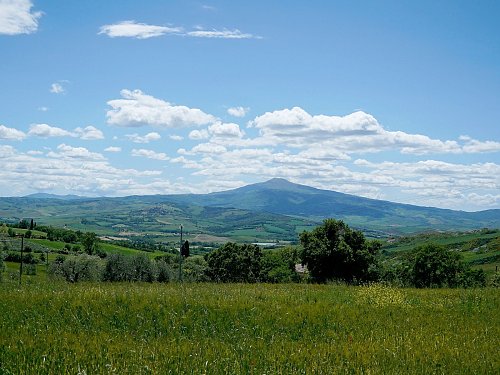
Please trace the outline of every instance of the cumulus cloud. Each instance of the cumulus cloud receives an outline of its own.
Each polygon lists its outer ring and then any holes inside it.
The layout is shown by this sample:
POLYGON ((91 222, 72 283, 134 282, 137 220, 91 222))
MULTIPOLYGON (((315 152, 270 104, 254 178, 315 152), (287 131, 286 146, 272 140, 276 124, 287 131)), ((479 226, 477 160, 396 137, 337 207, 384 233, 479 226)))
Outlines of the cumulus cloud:
POLYGON ((26 134, 23 132, 14 128, 10 128, 3 125, 0 125, 0 139, 7 140, 21 140, 25 138, 26 134))
POLYGON ((0 0, 0 34, 8 35, 29 34, 36 32, 38 28, 38 21, 43 13, 39 11, 35 12, 30 11, 34 4, 29 0, 0 0))
POLYGON ((60 144, 57 148, 57 152, 49 152, 47 155, 54 158, 68 158, 72 159, 93 160, 105 160, 104 156, 101 154, 89 151, 87 148, 81 147, 73 147, 69 145, 64 144, 60 144))
POLYGON ((128 20, 113 24, 105 25, 100 28, 99 34, 104 34, 112 38, 119 37, 125 37, 141 39, 146 39, 161 36, 167 34, 174 34, 182 32, 182 28, 152 25, 137 22, 133 20, 128 20))
POLYGON ((239 107, 234 107, 228 108, 227 113, 232 116, 240 118, 246 116, 246 115, 249 111, 249 108, 247 107, 237 106, 239 107))
POLYGON ((102 131, 98 129, 93 126, 88 126, 84 128, 79 127, 75 129, 75 133, 80 139, 87 140, 99 140, 104 139, 104 135, 102 131))
POLYGON ((132 134, 127 134, 126 137, 130 140, 135 143, 143 143, 143 144, 147 143, 161 139, 161 135, 159 133, 155 132, 151 132, 143 136, 141 136, 136 133, 132 134))
POLYGON ((28 133, 29 136, 33 136, 45 138, 54 137, 62 137, 67 136, 71 137, 75 134, 64 129, 57 127, 51 126, 47 124, 32 124, 28 133))
POLYGON ((144 149, 133 149, 131 155, 134 156, 139 157, 143 157, 156 160, 169 160, 168 156, 164 153, 158 153, 152 150, 144 149))
POLYGON ((32 136, 44 138, 59 137, 77 137, 84 140, 97 140, 104 139, 104 136, 101 130, 98 129, 93 126, 88 126, 84 128, 78 127, 73 131, 69 131, 64 129, 46 124, 32 124, 28 133, 29 136, 32 136))
POLYGON ((242 138, 245 134, 245 132, 241 130, 238 124, 218 122, 208 127, 208 133, 216 137, 242 138))
POLYGON ((110 146, 104 149, 105 152, 111 152, 115 153, 117 152, 121 152, 121 147, 114 146, 110 146))
POLYGON ((189 133, 188 138, 194 140, 199 140, 208 139, 209 137, 209 135, 208 130, 204 129, 200 130, 193 130, 189 133))
POLYGON ((290 108, 266 113, 249 122, 249 127, 253 127, 259 130, 261 142, 272 145, 286 144, 296 147, 309 147, 313 144, 335 149, 341 152, 352 153, 380 152, 386 150, 398 150, 402 153, 418 155, 437 153, 454 153, 491 152, 500 150, 500 143, 491 141, 482 142, 470 139, 465 140, 466 144, 461 144, 454 140, 445 140, 433 139, 425 135, 417 134, 411 134, 400 131, 388 131, 370 114, 360 111, 344 116, 311 115, 299 107, 290 108))
POLYGON ((173 105, 170 103, 146 94, 139 90, 130 91, 132 90, 121 90, 122 99, 118 99, 112 100, 107 103, 112 109, 107 112, 107 124, 123 127, 138 127, 147 125, 165 128, 177 128, 206 125, 216 121, 215 117, 206 113, 199 109, 173 105))
POLYGON ((169 138, 172 140, 177 141, 181 141, 185 138, 179 135, 169 135, 169 138))

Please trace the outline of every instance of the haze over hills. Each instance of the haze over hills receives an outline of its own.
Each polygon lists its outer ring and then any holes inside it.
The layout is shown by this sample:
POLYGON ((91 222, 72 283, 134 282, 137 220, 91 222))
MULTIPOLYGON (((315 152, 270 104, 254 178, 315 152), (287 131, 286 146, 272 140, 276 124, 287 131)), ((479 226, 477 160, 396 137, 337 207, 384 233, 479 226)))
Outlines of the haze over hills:
POLYGON ((145 235, 158 239, 176 233, 181 222, 192 236, 201 235, 229 238, 240 241, 295 240, 302 230, 312 228, 326 218, 342 219, 350 225, 374 236, 394 235, 437 230, 467 230, 485 228, 500 228, 500 209, 475 212, 468 212, 416 206, 372 199, 296 184, 277 178, 264 182, 245 186, 231 190, 207 194, 161 195, 134 196, 111 198, 88 198, 68 195, 34 194, 26 197, 0 198, 0 220, 13 221, 23 218, 34 218, 38 223, 70 227, 76 229, 94 231, 101 234, 122 235, 145 235))
POLYGON ((366 229, 388 232, 412 232, 428 230, 472 229, 484 227, 500 227, 500 209, 475 212, 468 212, 410 205, 366 198, 292 183, 284 179, 275 178, 266 182, 249 185, 228 191, 199 195, 180 195, 168 196, 169 200, 181 203, 190 202, 194 204, 206 206, 233 207, 242 209, 269 212, 306 218, 314 220, 320 220, 331 217, 345 220, 351 225, 366 229))

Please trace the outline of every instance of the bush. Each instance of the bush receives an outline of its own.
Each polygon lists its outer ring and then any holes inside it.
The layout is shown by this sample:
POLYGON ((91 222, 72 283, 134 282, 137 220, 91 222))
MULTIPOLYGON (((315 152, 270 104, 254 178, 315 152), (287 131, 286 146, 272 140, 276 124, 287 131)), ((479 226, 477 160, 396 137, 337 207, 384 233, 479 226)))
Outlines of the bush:
POLYGON ((62 277, 67 281, 72 283, 80 281, 99 281, 102 277, 102 266, 99 258, 85 254, 75 256, 68 256, 61 262, 56 260, 56 261, 50 264, 48 272, 50 276, 62 277))
POLYGON ((204 282, 209 280, 208 276, 206 275, 207 263, 203 256, 196 255, 188 258, 184 261, 183 270, 183 277, 185 281, 192 282, 204 282))
POLYGON ((459 286, 466 288, 477 287, 486 287, 486 275, 483 269, 465 269, 459 276, 459 283, 458 281, 459 286))
POLYGON ((146 255, 126 256, 119 254, 112 254, 107 257, 103 278, 106 281, 137 281, 152 282, 156 280, 156 275, 157 271, 156 266, 146 255))

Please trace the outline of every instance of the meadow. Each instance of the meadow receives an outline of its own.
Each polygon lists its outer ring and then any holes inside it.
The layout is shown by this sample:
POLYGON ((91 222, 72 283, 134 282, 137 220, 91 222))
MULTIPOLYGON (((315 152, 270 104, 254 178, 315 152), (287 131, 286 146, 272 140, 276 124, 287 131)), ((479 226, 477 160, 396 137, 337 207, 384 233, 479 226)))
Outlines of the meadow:
POLYGON ((491 374, 500 372, 498 350, 500 343, 500 294, 497 289, 400 289, 377 285, 359 287, 339 285, 287 284, 201 284, 83 283, 73 284, 45 281, 40 278, 29 279, 20 287, 15 280, 5 278, 0 287, 0 374, 109 374, 400 374, 491 374))

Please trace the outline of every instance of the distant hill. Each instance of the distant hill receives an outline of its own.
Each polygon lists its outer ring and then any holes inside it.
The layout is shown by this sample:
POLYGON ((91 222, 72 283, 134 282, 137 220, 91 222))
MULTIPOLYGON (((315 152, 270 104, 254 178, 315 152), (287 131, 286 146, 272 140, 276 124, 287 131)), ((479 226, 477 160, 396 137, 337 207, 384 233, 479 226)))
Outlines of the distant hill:
POLYGON ((25 198, 42 199, 53 199, 70 200, 83 199, 87 199, 89 198, 79 196, 77 195, 61 195, 46 193, 33 193, 35 194, 26 195, 25 198))
POLYGON ((273 179, 266 182, 248 185, 237 189, 207 194, 130 196, 113 198, 89 198, 67 195, 34 194, 27 197, 0 198, 0 221, 14 222, 23 218, 34 218, 37 223, 61 226, 108 235, 128 237, 138 236, 157 241, 177 241, 178 226, 182 223, 190 239, 205 238, 209 236, 249 242, 296 241, 299 233, 312 228, 326 218, 342 219, 351 226, 362 230, 370 236, 378 237, 432 231, 459 231, 486 228, 500 228, 500 209, 475 212, 468 212, 416 206, 366 198, 292 183, 283 179, 273 179))
POLYGON ((463 230, 487 227, 496 228, 500 227, 500 210, 489 210, 477 212, 468 212, 410 205, 366 198, 292 183, 284 179, 275 178, 266 182, 249 185, 228 191, 199 195, 173 195, 165 198, 180 203, 190 202, 194 204, 206 206, 231 207, 294 216, 316 220, 332 217, 342 219, 354 226, 369 230, 375 230, 387 232, 408 233, 430 230, 463 230))

